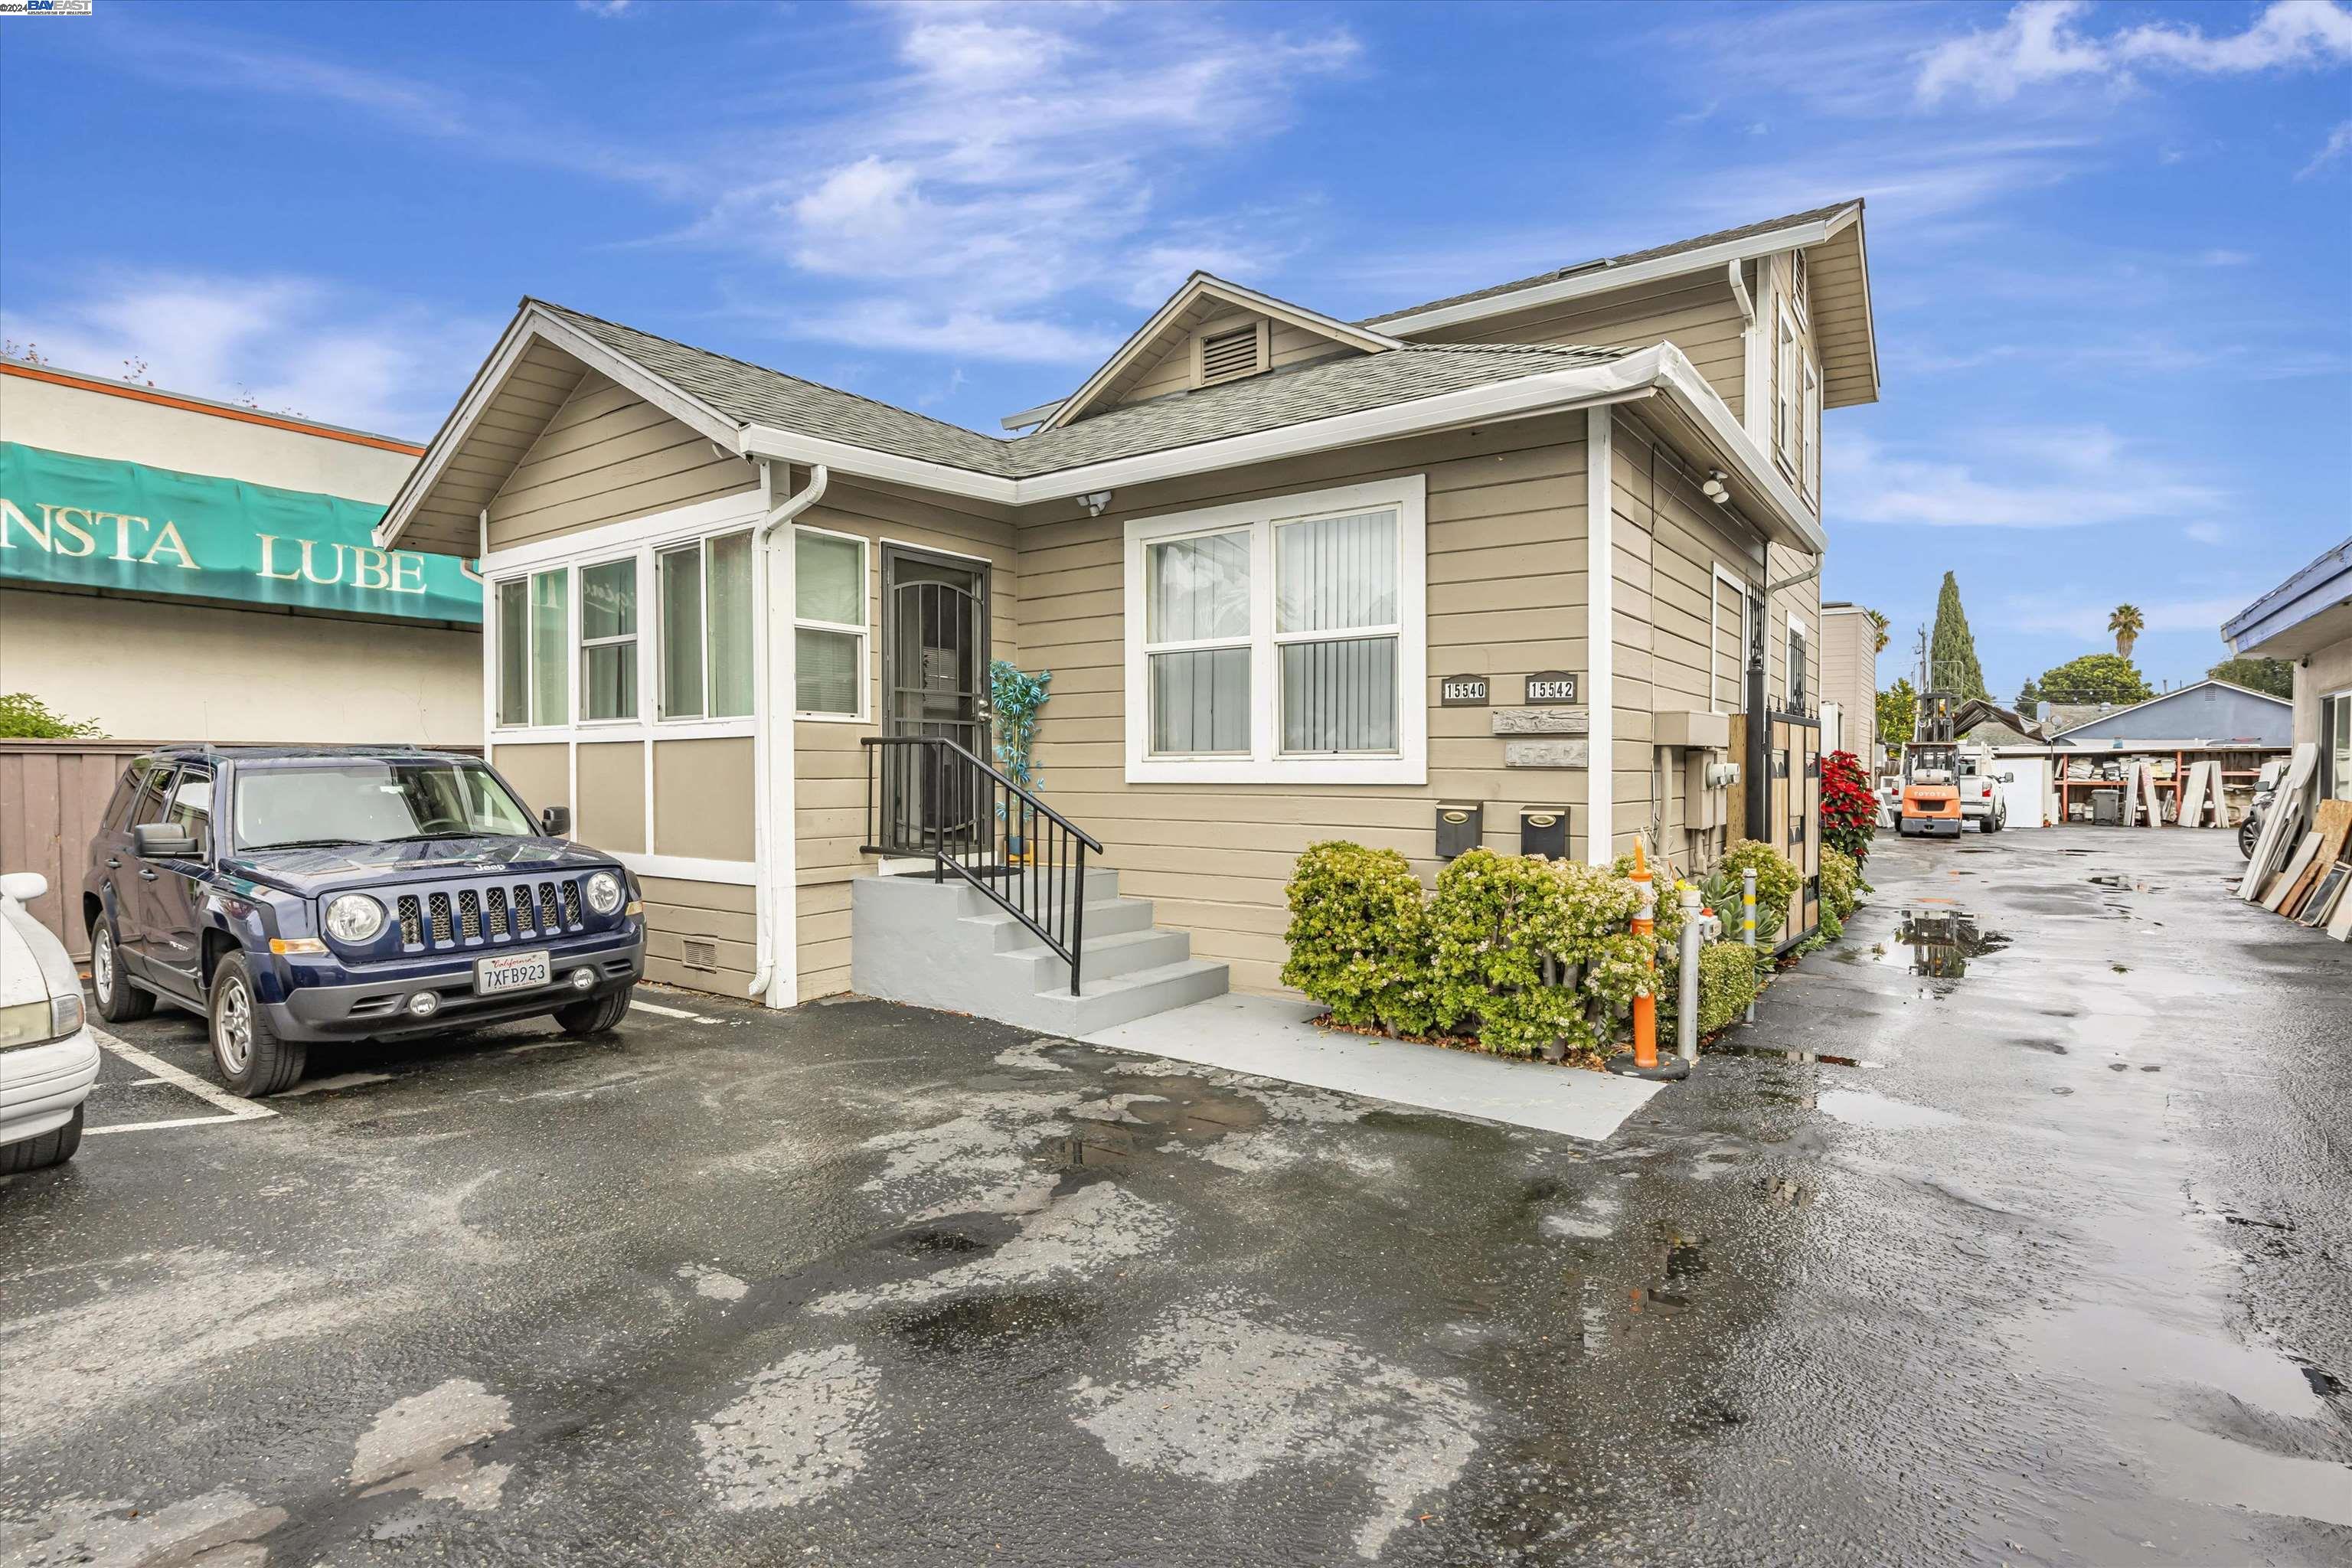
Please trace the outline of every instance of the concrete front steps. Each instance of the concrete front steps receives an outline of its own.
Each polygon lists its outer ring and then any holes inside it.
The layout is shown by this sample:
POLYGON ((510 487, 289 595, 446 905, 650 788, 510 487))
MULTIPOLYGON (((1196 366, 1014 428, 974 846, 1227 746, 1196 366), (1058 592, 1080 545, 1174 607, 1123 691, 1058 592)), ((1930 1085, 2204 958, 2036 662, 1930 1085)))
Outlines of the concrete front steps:
POLYGON ((989 898, 957 879, 936 883, 927 875, 858 878, 853 884, 851 987, 862 994, 975 1015, 1066 1037, 1098 1031, 1227 993, 1227 965, 1191 956, 1189 934, 1154 927, 1151 902, 1119 895, 1116 870, 1090 869, 1085 874, 1080 994, 1070 994, 1068 963, 989 898))

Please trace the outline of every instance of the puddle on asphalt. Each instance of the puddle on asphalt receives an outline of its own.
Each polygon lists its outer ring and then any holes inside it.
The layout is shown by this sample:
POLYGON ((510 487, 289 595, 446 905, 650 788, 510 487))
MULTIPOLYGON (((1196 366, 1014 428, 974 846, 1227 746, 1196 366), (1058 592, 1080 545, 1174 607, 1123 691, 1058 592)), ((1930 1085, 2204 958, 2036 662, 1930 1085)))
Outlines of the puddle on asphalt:
POLYGON ((1127 1079, 1115 1103, 1115 1119, 1079 1113, 1081 1131, 1055 1142, 1049 1153, 1055 1165, 1064 1168, 1118 1168, 1158 1155, 1170 1142, 1201 1145, 1256 1128, 1266 1120, 1266 1105, 1254 1097, 1188 1075, 1127 1079))
POLYGON ((1873 1060, 1807 1050, 1718 1042, 1702 1047, 1703 1054, 1734 1055, 1795 1063, 1813 1063, 1852 1068, 1882 1068, 1887 1064, 1873 1060))
POLYGON ((2162 890, 2153 885, 2123 873, 2105 873, 2092 875, 2088 879, 2091 884, 2120 890, 2145 893, 2162 890))
POLYGON ((2008 946, 2010 939, 2004 934, 1983 930, 1973 916, 1958 909, 1911 909, 1904 910, 1893 937, 1894 946, 1880 943, 1870 951, 1878 962, 1903 965, 1908 973, 1941 979, 1959 979, 1966 975, 1969 963, 2008 946))
POLYGON ((1031 1338, 1081 1330, 1097 1310, 1097 1303, 1081 1293, 1027 1293, 963 1295, 927 1310, 892 1319, 890 1328, 914 1349, 937 1355, 961 1355, 977 1351, 1003 1352, 1031 1338))
POLYGON ((1948 1111, 1863 1090, 1830 1089, 1821 1091, 1815 1099, 1818 1108, 1843 1122, 1885 1131, 1903 1131, 1955 1126, 1963 1119, 1948 1111))

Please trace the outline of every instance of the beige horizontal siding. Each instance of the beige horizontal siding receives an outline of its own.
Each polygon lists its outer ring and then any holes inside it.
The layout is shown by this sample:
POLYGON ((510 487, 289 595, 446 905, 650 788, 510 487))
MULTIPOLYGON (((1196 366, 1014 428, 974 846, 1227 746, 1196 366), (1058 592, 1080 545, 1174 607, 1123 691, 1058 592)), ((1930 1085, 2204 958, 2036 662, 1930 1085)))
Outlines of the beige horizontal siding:
POLYGON ((1019 537, 1023 663, 1054 671, 1053 698, 1043 711, 1037 755, 1045 797, 1103 840, 1125 892, 1154 900, 1160 923, 1190 931, 1195 954, 1228 963, 1237 989, 1279 991, 1286 887, 1299 851, 1318 839, 1343 837, 1399 850, 1433 879, 1434 807, 1441 799, 1482 802, 1488 844, 1516 852, 1519 806, 1570 805, 1581 828, 1582 773, 1504 769, 1488 710, 1436 707, 1434 680, 1457 672, 1489 675, 1500 705, 1513 704, 1526 674, 1551 668, 1584 669, 1584 416, 1578 414, 1401 441, 1121 491, 1104 518, 1031 522, 1019 537), (1414 473, 1428 480, 1430 779, 1425 786, 1128 784, 1124 778, 1124 523, 1127 518, 1414 473))
POLYGON ((740 458, 719 454, 709 440, 607 378, 592 372, 583 377, 504 478, 495 495, 487 499, 491 548, 504 548, 641 516, 753 488, 758 479, 756 468, 740 458))
POLYGON ((889 486, 836 481, 802 522, 868 540, 867 722, 803 721, 794 724, 795 825, 799 921, 796 939, 799 994, 805 1001, 848 989, 850 881, 873 870, 872 859, 858 853, 864 835, 866 760, 860 740, 881 731, 881 542, 886 541, 984 561, 989 577, 991 656, 1020 662, 1019 591, 1013 529, 1004 509, 950 500, 889 486))
POLYGON ((648 877, 640 879, 647 931, 646 978, 660 982, 734 997, 745 997, 756 972, 756 895, 751 886, 648 877), (709 943, 709 962, 688 962, 688 942, 709 943))
POLYGON ((1720 269, 1670 279, 1571 300, 1538 306, 1414 334, 1417 342, 1572 343, 1634 349, 1669 341, 1683 352, 1738 417, 1742 413, 1745 373, 1744 320, 1731 294, 1726 274, 1720 269))

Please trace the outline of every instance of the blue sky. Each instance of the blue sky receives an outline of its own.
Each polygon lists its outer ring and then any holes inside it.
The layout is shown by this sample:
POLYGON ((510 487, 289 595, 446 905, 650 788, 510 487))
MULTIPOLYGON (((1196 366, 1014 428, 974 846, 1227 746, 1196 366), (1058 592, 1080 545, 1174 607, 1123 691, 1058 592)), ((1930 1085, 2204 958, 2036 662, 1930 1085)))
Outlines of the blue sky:
POLYGON ((2104 647, 2106 609, 2130 599, 2149 616, 2137 657, 2151 679, 2192 679, 2219 656, 2218 621, 2352 530, 2352 11, 2336 3, 1570 6, 568 5, 133 5, 100 0, 92 19, 0 22, 0 327, 59 365, 111 374, 134 356, 156 383, 423 438, 436 426, 525 291, 977 426, 1066 390, 1196 265, 1349 317, 1853 195, 1867 198, 1885 400, 1827 416, 1828 590, 1895 616, 1885 679, 1953 568, 1996 696, 2065 657, 2104 647))

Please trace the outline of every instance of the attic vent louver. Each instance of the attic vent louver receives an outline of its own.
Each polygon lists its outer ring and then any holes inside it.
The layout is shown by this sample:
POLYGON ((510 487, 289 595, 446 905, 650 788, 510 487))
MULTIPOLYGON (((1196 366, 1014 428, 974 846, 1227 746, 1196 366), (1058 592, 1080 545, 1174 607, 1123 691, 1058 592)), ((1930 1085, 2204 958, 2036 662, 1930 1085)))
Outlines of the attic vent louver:
POLYGON ((1264 336, 1258 324, 1254 322, 1203 337, 1200 341, 1200 384, 1206 385, 1255 374, 1266 368, 1264 359, 1264 336))

